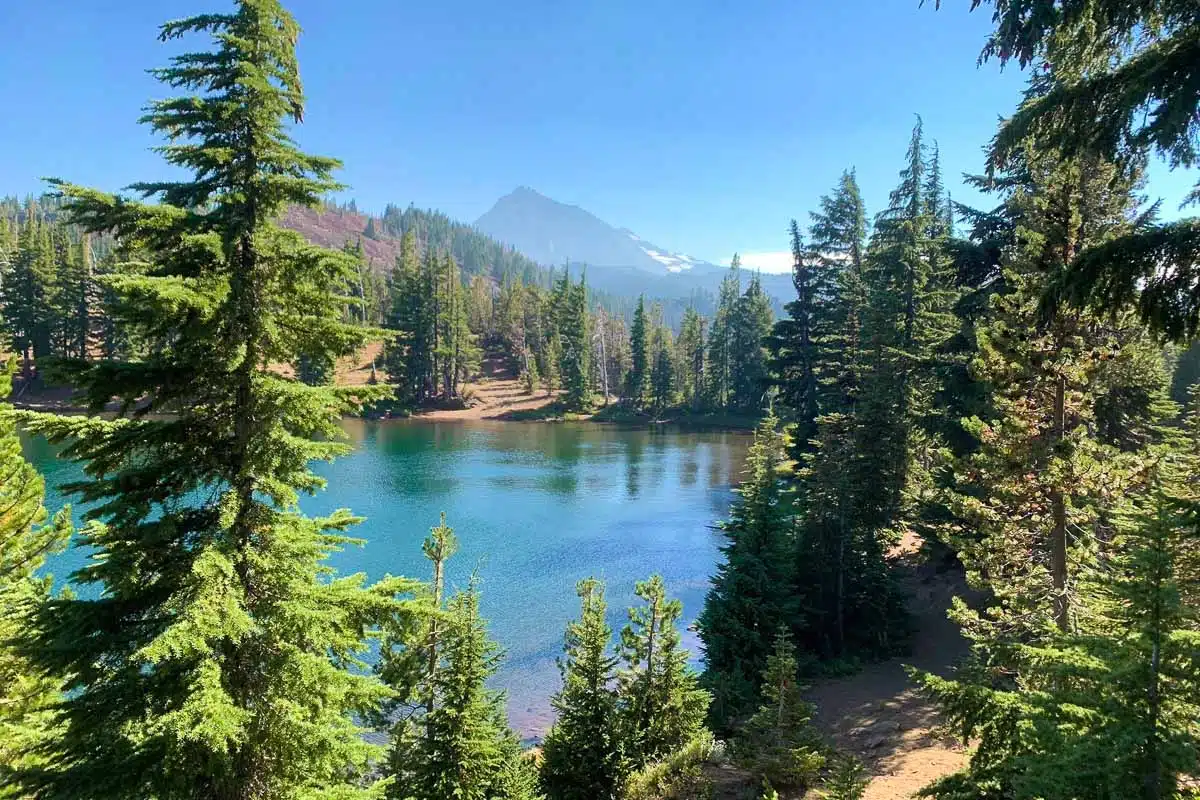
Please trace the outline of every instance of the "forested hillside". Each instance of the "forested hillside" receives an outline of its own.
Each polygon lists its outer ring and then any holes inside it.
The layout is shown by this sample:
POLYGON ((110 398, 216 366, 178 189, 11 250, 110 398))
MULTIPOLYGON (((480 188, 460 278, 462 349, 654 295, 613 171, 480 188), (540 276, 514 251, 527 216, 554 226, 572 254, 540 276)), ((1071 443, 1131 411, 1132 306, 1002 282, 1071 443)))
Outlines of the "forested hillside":
MULTIPOLYGON (((353 202, 340 204, 326 202, 316 208, 290 207, 282 218, 283 226, 301 233, 310 241, 328 247, 338 248, 361 241, 366 262, 378 280, 386 278, 394 268, 401 251, 401 239, 411 230, 421 248, 450 253, 460 266, 464 283, 476 276, 488 277, 496 286, 514 280, 548 289, 566 268, 566 261, 540 264, 463 223, 456 222, 437 211, 388 205, 380 217, 361 213, 353 202)), ((590 303, 629 322, 640 294, 647 295, 662 306, 667 324, 677 328, 686 310, 691 307, 704 314, 712 314, 714 302, 713 294, 691 285, 679 286, 637 273, 618 280, 604 280, 604 288, 593 287, 590 293, 590 303)), ((588 264, 575 259, 569 269, 579 275, 587 272, 588 264)), ((593 269, 592 284, 597 276, 593 269)))
POLYGON ((90 413, 64 416, 0 407, 0 798, 93 799, 697 800, 862 799, 875 789, 868 768, 821 736, 804 685, 908 653, 915 622, 896 549, 970 585, 948 612, 970 647, 946 672, 909 671, 965 748, 963 769, 936 777, 919 795, 940 800, 1172 800, 1200 795, 1200 393, 1193 356, 1178 358, 1200 329, 1200 220, 1163 221, 1143 196, 1150 159, 1195 166, 1200 128, 1200 7, 1190 0, 980 0, 995 25, 982 56, 1030 71, 1023 103, 1000 126, 976 183, 992 201, 982 210, 951 203, 937 143, 920 121, 896 150, 895 186, 883 208, 867 209, 853 168, 790 224, 793 294, 778 320, 757 276, 730 269, 710 315, 689 307, 676 328, 658 303, 637 298, 627 319, 596 302, 584 273, 547 273, 439 215, 393 209, 341 241, 363 218, 348 209, 313 212, 336 189, 337 160, 303 153, 287 133, 304 119, 295 19, 275 0, 238 0, 231 11, 165 23, 161 37, 209 49, 178 53, 156 74, 169 98, 150 102, 144 121, 170 141, 159 152, 181 177, 121 197, 56 180, 53 199, 0 205, 0 307, 10 359, 0 382, 65 381, 90 413), (696 627, 705 660, 697 673, 683 648, 682 607, 650 563, 623 628, 614 636, 602 580, 578 582, 579 613, 564 632, 554 724, 537 750, 523 749, 490 682, 503 655, 480 612, 480 579, 452 592, 445 575, 460 540, 443 516, 422 543, 426 576, 337 575, 328 556, 354 543, 352 510, 309 516, 299 500, 326 488, 312 465, 346 455, 339 419, 390 403, 397 411, 456 401, 486 351, 571 412, 607 405, 645 423, 673 415, 735 412, 760 419, 737 496, 718 528, 723 552, 696 627), (43 479, 23 460, 17 427, 55 442, 85 473, 69 490, 88 508, 73 532, 69 510, 45 511, 43 479), (366 385, 335 385, 334 361, 382 339, 382 363, 366 385), (68 592, 40 576, 46 557, 70 544, 89 553, 68 592))

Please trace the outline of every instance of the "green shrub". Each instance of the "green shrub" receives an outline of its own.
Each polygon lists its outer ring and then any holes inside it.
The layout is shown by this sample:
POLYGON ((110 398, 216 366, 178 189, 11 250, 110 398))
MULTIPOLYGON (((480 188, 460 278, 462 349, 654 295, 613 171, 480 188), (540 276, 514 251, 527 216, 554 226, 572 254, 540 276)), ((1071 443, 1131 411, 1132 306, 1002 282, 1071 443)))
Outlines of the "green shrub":
POLYGON ((626 782, 623 800, 700 800, 711 796, 711 784, 703 773, 703 766, 710 761, 716 745, 711 733, 705 731, 683 747, 661 760, 652 763, 631 775, 626 782))

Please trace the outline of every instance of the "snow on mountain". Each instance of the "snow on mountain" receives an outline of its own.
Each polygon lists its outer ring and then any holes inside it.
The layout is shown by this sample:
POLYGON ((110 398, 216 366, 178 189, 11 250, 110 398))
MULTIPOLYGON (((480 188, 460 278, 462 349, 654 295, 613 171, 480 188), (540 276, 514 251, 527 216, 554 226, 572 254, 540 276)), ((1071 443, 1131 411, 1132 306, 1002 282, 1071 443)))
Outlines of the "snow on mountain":
MULTIPOLYGON (((692 297, 696 292, 715 293, 728 268, 658 246, 628 229, 613 226, 580 207, 557 201, 527 187, 520 187, 502 198, 475 223, 477 230, 511 246, 541 264, 558 267, 568 264, 586 269, 589 285, 619 294, 634 295, 645 292, 653 296, 672 298, 692 297)), ((763 275, 762 282, 765 290, 775 298, 789 297, 792 290, 789 276, 763 275)))

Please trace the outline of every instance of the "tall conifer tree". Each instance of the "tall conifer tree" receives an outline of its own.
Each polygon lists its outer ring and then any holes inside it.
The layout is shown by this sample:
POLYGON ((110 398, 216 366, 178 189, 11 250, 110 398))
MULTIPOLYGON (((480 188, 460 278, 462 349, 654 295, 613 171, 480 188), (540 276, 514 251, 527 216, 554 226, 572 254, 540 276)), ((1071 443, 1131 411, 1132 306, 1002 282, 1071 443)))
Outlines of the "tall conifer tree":
POLYGON ((627 396, 635 408, 643 407, 649 386, 652 354, 650 348, 650 338, 651 332, 648 327, 644 296, 640 296, 635 310, 630 331, 631 364, 627 382, 627 396))
POLYGON ((393 612, 407 581, 388 580, 367 589, 363 577, 333 578, 324 562, 356 520, 346 509, 315 519, 299 512, 298 496, 323 487, 308 465, 345 453, 337 419, 381 390, 310 387, 271 372, 269 364, 293 362, 300 353, 340 353, 360 347, 370 331, 345 322, 344 287, 355 272, 351 258, 313 246, 273 222, 288 203, 313 205, 336 186, 330 175, 337 161, 300 153, 287 135, 287 125, 302 121, 304 103, 294 51, 300 28, 276 0, 240 0, 231 11, 166 23, 160 35, 167 42, 197 33, 213 36, 214 50, 180 54, 155 76, 189 95, 152 103, 144 120, 170 140, 159 150, 170 164, 192 175, 180 181, 135 184, 133 188, 157 202, 145 204, 62 183, 68 214, 88 232, 110 231, 145 255, 146 269, 115 274, 109 282, 121 297, 122 323, 158 344, 142 360, 77 366, 71 377, 94 410, 116 395, 126 413, 117 419, 35 417, 32 428, 68 445, 65 454, 84 463, 88 479, 70 488, 92 505, 84 542, 98 554, 73 577, 99 590, 45 601, 22 651, 44 671, 66 677, 66 696, 56 714, 63 733, 45 752, 44 764, 16 776, 26 791, 45 798, 183 798, 372 797, 368 774, 379 748, 365 741, 357 720, 387 693, 360 663, 372 623, 393 612))
POLYGON ((708 350, 709 378, 708 382, 709 402, 716 410, 726 410, 733 400, 734 341, 736 321, 736 309, 741 292, 740 257, 735 253, 729 272, 720 285, 718 302, 709 331, 708 350))
POLYGON ((730 395, 729 400, 731 407, 743 411, 757 411, 764 407, 764 395, 768 386, 766 339, 770 333, 774 318, 769 299, 762 287, 760 278, 756 273, 751 279, 744 294, 736 301, 730 321, 729 380, 730 395))
POLYGON ((815 433, 816 420, 821 412, 819 394, 823 356, 824 339, 828 334, 819 306, 833 304, 833 288, 818 254, 806 248, 798 222, 793 219, 789 228, 793 263, 791 276, 797 297, 785 306, 786 317, 776 322, 767 341, 770 357, 771 384, 777 388, 779 401, 795 425, 794 438, 797 450, 805 450, 815 433))
POLYGON ((747 458, 747 478, 740 487, 728 521, 719 526, 728 542, 723 546, 724 562, 719 565, 697 626, 705 649, 704 685, 714 696, 710 717, 718 733, 728 732, 741 715, 751 710, 776 632, 792 623, 798 610, 795 600, 792 520, 785 498, 786 438, 778 429, 778 420, 769 415, 760 425, 747 458))

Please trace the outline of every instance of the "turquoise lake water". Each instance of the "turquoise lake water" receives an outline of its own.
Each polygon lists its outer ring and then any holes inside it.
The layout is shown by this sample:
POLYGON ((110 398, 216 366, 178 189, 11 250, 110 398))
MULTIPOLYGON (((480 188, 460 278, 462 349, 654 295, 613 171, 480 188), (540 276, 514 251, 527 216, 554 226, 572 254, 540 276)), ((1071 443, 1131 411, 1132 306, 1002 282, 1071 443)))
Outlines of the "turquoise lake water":
MULTIPOLYGON (((451 586, 464 587, 473 569, 481 576, 482 606, 492 633, 508 654, 494 683, 508 691, 511 723, 526 736, 539 736, 551 721, 548 699, 560 684, 555 659, 560 653, 565 624, 577 613, 576 581, 591 574, 606 580, 614 638, 625 621, 635 582, 657 572, 664 576, 670 593, 683 601, 685 624, 696 618, 719 556, 720 538, 711 525, 727 515, 733 486, 740 478, 749 437, 740 433, 629 429, 589 423, 555 424, 485 422, 347 421, 344 426, 355 453, 319 470, 330 481, 327 491, 302 503, 306 511, 317 514, 345 506, 368 519, 353 534, 367 539, 367 545, 337 554, 331 563, 342 573, 364 572, 374 579, 388 573, 427 578, 428 568, 420 544, 443 510, 461 545, 447 572, 451 586)), ((26 454, 48 479, 48 506, 53 510, 65 502, 56 487, 81 475, 78 465, 60 461, 45 440, 26 440, 26 454)), ((63 577, 81 563, 84 553, 70 551, 54 559, 52 572, 63 577)), ((696 638, 684 630, 684 642, 695 653, 696 638)))

